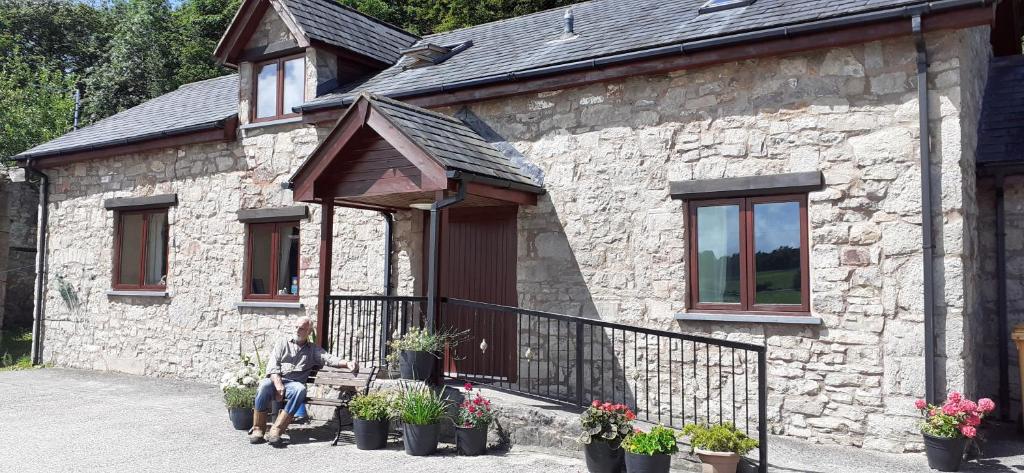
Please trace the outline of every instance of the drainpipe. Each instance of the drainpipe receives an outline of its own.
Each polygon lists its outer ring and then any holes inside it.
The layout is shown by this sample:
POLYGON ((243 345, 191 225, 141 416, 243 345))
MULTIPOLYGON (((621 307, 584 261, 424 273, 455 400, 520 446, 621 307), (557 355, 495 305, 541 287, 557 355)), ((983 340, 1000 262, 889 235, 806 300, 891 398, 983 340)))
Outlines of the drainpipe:
POLYGON ((42 324, 44 315, 43 306, 43 289, 45 278, 45 264, 48 211, 48 176, 34 167, 34 163, 31 159, 26 162, 25 167, 26 171, 39 177, 39 201, 37 213, 37 234, 36 251, 33 314, 32 339, 30 356, 32 364, 37 365, 41 363, 41 354, 42 346, 41 342, 42 324))
MULTIPOLYGON (((393 225, 394 221, 391 213, 387 211, 379 211, 385 222, 384 274, 384 278, 383 295, 387 298, 392 295, 392 286, 391 281, 392 271, 391 252, 392 254, 393 225)), ((391 301, 386 299, 383 303, 383 315, 381 327, 381 338, 379 360, 384 361, 387 356, 387 343, 390 332, 391 306, 391 301)))
POLYGON ((456 195, 447 197, 432 204, 430 212, 430 244, 428 265, 427 310, 427 327, 429 331, 434 331, 436 326, 439 290, 437 276, 439 254, 439 215, 441 210, 461 202, 465 199, 467 183, 463 178, 458 180, 458 189, 456 195))
POLYGON ((925 40, 922 30, 920 13, 912 16, 912 29, 917 55, 917 74, 919 110, 920 165, 921 172, 923 267, 924 298, 925 348, 925 398, 930 403, 935 403, 935 332, 934 309, 934 264, 933 260, 934 240, 932 225, 932 202, 930 148, 929 110, 927 76, 928 62, 925 40))
POLYGON ((1005 247, 1005 218, 1004 195, 1004 178, 1001 172, 995 176, 996 194, 996 247, 997 307, 999 378, 998 395, 999 399, 1000 419, 1009 420, 1011 409, 1009 395, 1009 365, 1008 361, 1009 329, 1007 319, 1007 293, 1005 247))

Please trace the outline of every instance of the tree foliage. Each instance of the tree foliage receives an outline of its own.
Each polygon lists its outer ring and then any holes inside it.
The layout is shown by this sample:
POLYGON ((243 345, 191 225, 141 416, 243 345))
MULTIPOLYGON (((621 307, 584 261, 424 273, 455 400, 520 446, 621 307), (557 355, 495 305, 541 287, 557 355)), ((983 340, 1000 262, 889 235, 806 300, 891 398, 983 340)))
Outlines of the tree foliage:
POLYGON ((576 2, 569 0, 391 0, 339 0, 344 4, 418 34, 423 35, 451 30, 569 5, 576 2))
POLYGON ((0 160, 6 161, 12 156, 26 149, 59 136, 70 129, 74 103, 71 93, 74 86, 74 76, 49 67, 42 67, 43 58, 29 56, 17 47, 9 49, 1 45, 5 51, 5 57, 0 66, 0 160))

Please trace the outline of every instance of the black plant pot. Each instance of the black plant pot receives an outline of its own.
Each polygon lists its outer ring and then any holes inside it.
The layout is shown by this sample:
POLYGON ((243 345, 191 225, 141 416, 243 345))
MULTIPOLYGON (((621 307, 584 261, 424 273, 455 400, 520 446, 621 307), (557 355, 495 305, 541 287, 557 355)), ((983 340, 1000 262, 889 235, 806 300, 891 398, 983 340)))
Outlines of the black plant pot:
POLYGON ((253 425, 253 408, 228 408, 229 417, 235 430, 249 430, 253 425))
POLYGON ((636 454, 625 452, 625 464, 627 473, 668 473, 670 470, 670 465, 671 459, 670 455, 664 454, 648 455, 636 454))
POLYGON ((456 428, 456 441, 457 451, 459 455, 468 456, 476 456, 485 454, 486 450, 488 425, 484 424, 473 428, 456 428))
POLYGON ((967 439, 962 437, 954 438, 942 438, 931 436, 927 434, 923 434, 928 464, 931 469, 947 472, 953 472, 958 471, 967 445, 967 439))
POLYGON ((605 441, 592 440, 591 443, 585 445, 584 449, 585 453, 585 458, 588 471, 592 473, 620 473, 625 470, 624 459, 624 450, 618 445, 613 449, 613 445, 605 441))
POLYGON ((439 440, 440 424, 419 425, 404 424, 404 428, 403 437, 405 450, 408 455, 417 456, 424 456, 432 454, 437 450, 439 440))
POLYGON ((361 450, 374 450, 384 448, 387 442, 389 423, 388 419, 380 420, 364 420, 353 417, 353 429, 357 448, 361 450))
POLYGON ((401 351, 399 355, 399 365, 401 378, 410 380, 425 381, 431 377, 437 358, 433 353, 421 351, 401 351))

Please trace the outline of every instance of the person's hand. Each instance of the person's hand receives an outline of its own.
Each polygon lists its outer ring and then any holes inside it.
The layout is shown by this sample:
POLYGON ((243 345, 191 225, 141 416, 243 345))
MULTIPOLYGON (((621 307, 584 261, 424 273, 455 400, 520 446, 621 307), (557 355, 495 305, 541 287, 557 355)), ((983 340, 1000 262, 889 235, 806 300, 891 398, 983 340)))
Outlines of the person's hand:
POLYGON ((280 402, 283 401, 285 391, 283 387, 278 387, 280 388, 276 388, 276 401, 280 402))
POLYGON ((354 360, 350 360, 347 364, 350 369, 352 373, 358 373, 359 371, 359 366, 358 362, 354 360))

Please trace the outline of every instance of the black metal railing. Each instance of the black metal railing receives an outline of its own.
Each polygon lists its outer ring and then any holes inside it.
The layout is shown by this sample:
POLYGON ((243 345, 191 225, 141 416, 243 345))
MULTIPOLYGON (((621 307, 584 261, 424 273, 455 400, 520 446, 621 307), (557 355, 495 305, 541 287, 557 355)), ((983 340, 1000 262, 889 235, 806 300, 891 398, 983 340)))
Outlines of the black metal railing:
POLYGON ((731 423, 748 435, 759 439, 759 471, 767 471, 767 393, 766 348, 760 345, 637 327, 591 319, 450 298, 443 299, 440 319, 443 326, 469 331, 468 340, 456 347, 453 360, 445 363, 447 377, 490 385, 494 388, 587 407, 594 399, 625 404, 635 410, 639 420, 680 428, 687 423, 731 423))
POLYGON ((326 325, 326 338, 328 351, 345 359, 354 359, 364 364, 381 367, 387 355, 387 343, 396 333, 403 333, 411 327, 422 327, 425 321, 426 305, 426 297, 338 295, 329 296, 328 319, 326 325))
MULTIPOLYGON (((596 400, 627 404, 642 421, 680 428, 687 423, 731 423, 748 435, 760 439, 758 471, 767 472, 767 379, 766 348, 759 345, 625 325, 592 319, 444 297, 440 302, 439 325, 468 333, 458 347, 450 347, 443 365, 446 377, 489 385, 496 389, 584 407, 596 400)), ((413 327, 424 327, 427 301, 424 297, 330 296, 326 337, 331 353, 379 366, 386 359, 388 339, 413 327)))

